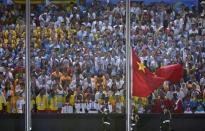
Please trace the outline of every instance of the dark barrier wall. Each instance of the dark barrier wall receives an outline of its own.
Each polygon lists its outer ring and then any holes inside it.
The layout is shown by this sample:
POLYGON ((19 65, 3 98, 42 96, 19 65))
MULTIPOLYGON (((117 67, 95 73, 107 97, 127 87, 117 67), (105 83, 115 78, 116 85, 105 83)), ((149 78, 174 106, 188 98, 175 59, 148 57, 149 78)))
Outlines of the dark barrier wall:
MULTIPOLYGON (((102 131, 103 126, 102 125, 102 115, 96 114, 67 114, 69 115, 61 114, 36 114, 31 117, 33 117, 32 122, 33 131, 102 131)), ((189 114, 183 114, 179 115, 173 115, 173 120, 172 124, 174 131, 205 131, 205 114, 195 114, 197 115, 189 114)), ((0 115, 0 131, 24 131, 24 117, 23 115, 15 114, 2 114, 4 115, 0 115)), ((159 131, 160 119, 160 115, 158 114, 142 114, 144 115, 140 115, 140 120, 138 124, 138 128, 137 131, 159 131)), ((112 114, 111 116, 110 114, 111 123, 112 123, 110 131, 126 131, 125 126, 126 128, 125 121, 125 115, 121 114, 112 114)))

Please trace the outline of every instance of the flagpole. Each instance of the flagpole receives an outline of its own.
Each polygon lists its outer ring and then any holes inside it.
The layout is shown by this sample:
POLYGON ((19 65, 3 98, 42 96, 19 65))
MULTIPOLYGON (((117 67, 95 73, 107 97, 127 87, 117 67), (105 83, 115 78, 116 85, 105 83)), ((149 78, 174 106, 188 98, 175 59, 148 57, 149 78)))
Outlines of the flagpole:
POLYGON ((30 85, 30 0, 26 0, 26 46, 25 44, 26 50, 26 55, 25 60, 26 64, 25 66, 26 72, 25 70, 26 74, 26 86, 25 90, 26 95, 25 110, 25 131, 30 131, 31 129, 31 118, 30 101, 30 96, 31 92, 30 85))
POLYGON ((131 125, 130 127, 131 121, 131 80, 130 77, 131 79, 130 63, 131 65, 130 60, 131 60, 130 58, 131 54, 130 49, 130 0, 126 0, 126 131, 130 131, 131 127, 130 129, 131 125))

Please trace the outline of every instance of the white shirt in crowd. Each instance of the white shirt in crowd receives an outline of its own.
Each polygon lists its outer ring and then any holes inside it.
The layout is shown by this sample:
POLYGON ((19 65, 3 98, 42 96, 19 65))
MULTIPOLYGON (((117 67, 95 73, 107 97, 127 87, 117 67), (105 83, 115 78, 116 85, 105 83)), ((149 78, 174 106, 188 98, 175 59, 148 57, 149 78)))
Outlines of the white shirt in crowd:
POLYGON ((73 113, 73 106, 72 106, 67 103, 65 103, 65 104, 62 108, 61 113, 73 113))
POLYGON ((120 81, 116 81, 116 85, 118 89, 121 89, 124 83, 124 80, 122 79, 118 80, 120 81))
POLYGON ((124 105, 123 104, 122 102, 117 102, 116 105, 116 110, 115 108, 116 113, 122 113, 124 111, 122 110, 124 105))
POLYGON ((87 108, 86 107, 86 103, 75 103, 75 109, 76 109, 75 113, 81 114, 79 113, 85 113, 85 111, 87 108))
POLYGON ((193 113, 198 114, 204 114, 205 112, 203 111, 196 111, 193 113))
POLYGON ((184 112, 186 114, 192 114, 193 112, 189 109, 191 108, 187 108, 184 112))
POLYGON ((106 108, 105 106, 107 105, 100 105, 100 109, 103 113, 105 110, 108 110, 109 113, 112 113, 113 109, 112 110, 112 106, 109 102, 107 106, 109 107, 106 108))
POLYGON ((87 107, 88 111, 88 113, 98 113, 99 109, 99 104, 94 101, 90 101, 92 102, 88 103, 87 107))
POLYGON ((16 102, 17 109, 17 113, 23 113, 23 110, 25 103, 24 99, 18 99, 16 102))

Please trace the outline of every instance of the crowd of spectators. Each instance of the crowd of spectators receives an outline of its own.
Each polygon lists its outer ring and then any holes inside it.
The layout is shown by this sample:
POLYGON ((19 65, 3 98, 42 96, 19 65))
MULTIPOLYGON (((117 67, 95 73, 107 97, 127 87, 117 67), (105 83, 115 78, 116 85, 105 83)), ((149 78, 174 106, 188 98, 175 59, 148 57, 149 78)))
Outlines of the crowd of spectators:
MULTIPOLYGON (((48 5, 32 5, 31 16, 31 88, 31 106, 33 112, 77 113, 95 113, 107 110, 111 113, 125 113, 125 66, 126 62, 125 51, 125 4, 122 0, 116 5, 94 1, 91 6, 77 5, 73 4, 72 6, 64 5, 55 5, 51 3, 48 5)), ((204 13, 199 14, 196 10, 187 8, 183 5, 177 12, 172 6, 162 3, 147 5, 140 3, 131 3, 131 42, 133 48, 147 67, 152 71, 161 66, 176 63, 183 63, 185 72, 184 77, 180 83, 174 84, 166 81, 163 86, 146 98, 133 97, 132 106, 139 113, 161 113, 164 107, 168 108, 172 113, 204 113, 205 101, 205 67, 203 66, 205 62, 205 18, 204 13)), ((0 5, 0 66, 0 112, 17 113, 24 113, 25 97, 25 18, 24 5, 0 5)))
MULTIPOLYGON (((168 108, 171 112, 176 113, 204 113, 205 101, 205 69, 204 65, 205 59, 205 16, 204 11, 200 13, 196 11, 196 8, 190 9, 183 5, 177 9, 172 8, 175 6, 168 5, 161 3, 163 4, 156 4, 148 6, 133 4, 131 10, 132 25, 131 32, 131 39, 133 46, 143 61, 146 66, 152 71, 161 66, 168 65, 176 63, 181 63, 184 67, 184 76, 180 83, 172 83, 165 81, 163 86, 146 99, 142 98, 134 100, 133 105, 138 109, 136 110, 140 113, 148 112, 146 113, 156 113, 163 112, 163 108, 168 108)), ((201 4, 204 6, 204 3, 201 4)))

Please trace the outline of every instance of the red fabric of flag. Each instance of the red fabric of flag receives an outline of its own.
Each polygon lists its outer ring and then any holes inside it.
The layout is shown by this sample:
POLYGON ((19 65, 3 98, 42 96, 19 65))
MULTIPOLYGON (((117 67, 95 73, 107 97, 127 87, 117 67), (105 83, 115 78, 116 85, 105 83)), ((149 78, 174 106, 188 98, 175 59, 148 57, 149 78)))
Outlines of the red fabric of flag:
POLYGON ((161 86, 165 80, 166 79, 157 76, 151 72, 147 69, 136 55, 134 51, 132 49, 132 76, 133 92, 133 96, 144 97, 149 96, 153 91, 161 86))
POLYGON ((158 69, 157 68, 156 74, 157 76, 165 78, 165 80, 168 80, 174 83, 180 82, 180 81, 183 76, 183 66, 180 64, 175 64, 171 65, 163 66, 158 69))

